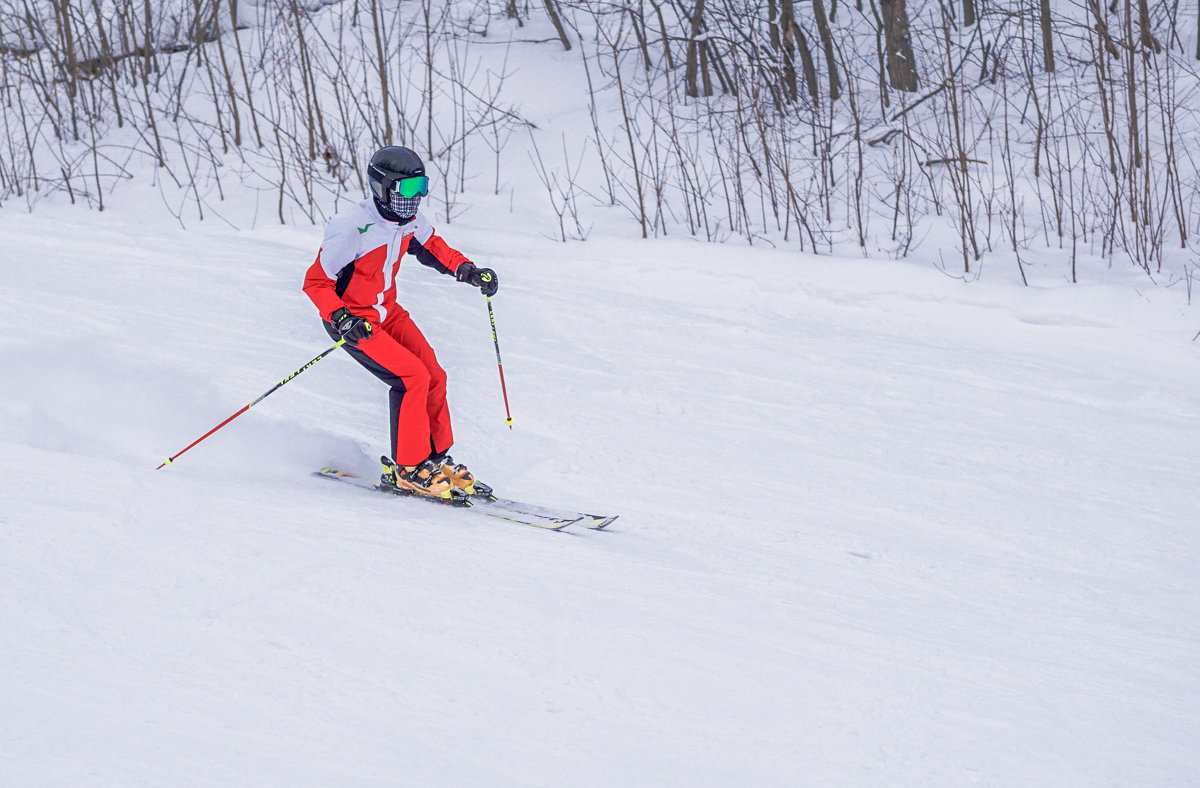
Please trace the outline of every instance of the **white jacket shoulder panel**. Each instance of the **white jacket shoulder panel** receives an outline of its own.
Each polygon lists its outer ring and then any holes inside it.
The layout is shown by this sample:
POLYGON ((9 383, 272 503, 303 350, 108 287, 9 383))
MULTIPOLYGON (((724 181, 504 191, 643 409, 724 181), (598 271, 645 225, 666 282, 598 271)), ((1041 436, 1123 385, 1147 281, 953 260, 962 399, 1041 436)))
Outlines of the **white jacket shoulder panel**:
POLYGON ((369 198, 336 214, 327 225, 321 248, 321 267, 330 278, 335 278, 340 271, 355 260, 364 252, 379 245, 380 234, 386 224, 376 211, 373 201, 369 198))

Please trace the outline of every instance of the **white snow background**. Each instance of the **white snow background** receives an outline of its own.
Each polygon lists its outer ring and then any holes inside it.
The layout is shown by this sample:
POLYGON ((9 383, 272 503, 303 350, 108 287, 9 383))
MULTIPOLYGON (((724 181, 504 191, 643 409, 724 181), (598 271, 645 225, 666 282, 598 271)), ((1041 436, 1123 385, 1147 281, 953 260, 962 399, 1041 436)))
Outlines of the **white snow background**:
MULTIPOLYGON (((323 360, 161 472, 154 467, 330 345, 299 284, 320 243, 321 227, 179 222, 161 205, 159 186, 127 185, 97 214, 57 198, 0 209, 6 297, 0 345, 0 785, 527 785, 1195 785, 1200 764, 1200 548, 1198 315, 1181 287, 1157 287, 1135 269, 1092 267, 1083 284, 1067 285, 1061 257, 1030 262, 1028 289, 1003 262, 972 283, 943 275, 934 248, 901 263, 679 239, 629 240, 630 218, 612 208, 582 244, 549 241, 553 219, 540 204, 480 192, 449 226, 427 209, 449 242, 501 276, 494 307, 515 425, 506 429, 486 306, 478 293, 405 258, 399 293, 447 367, 459 458, 507 496, 621 515, 609 531, 544 532, 336 485, 308 475, 328 463, 371 474, 387 440, 386 389, 341 352, 323 360)), ((226 218, 254 215, 253 195, 231 193, 226 218)))

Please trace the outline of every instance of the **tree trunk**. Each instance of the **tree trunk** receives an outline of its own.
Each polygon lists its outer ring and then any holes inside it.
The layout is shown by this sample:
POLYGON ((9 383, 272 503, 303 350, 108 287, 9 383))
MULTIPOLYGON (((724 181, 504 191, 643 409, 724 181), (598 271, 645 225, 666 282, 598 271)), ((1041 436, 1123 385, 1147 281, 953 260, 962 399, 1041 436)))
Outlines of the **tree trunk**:
POLYGON ((1049 72, 1055 72, 1055 64, 1052 34, 1050 0, 1040 0, 1040 25, 1042 37, 1044 60, 1044 71, 1049 72))
POLYGON ((893 89, 905 92, 915 92, 918 87, 918 76, 912 48, 905 0, 881 0, 880 5, 883 19, 887 67, 889 82, 893 89))
POLYGON ((782 50, 782 59, 784 94, 789 102, 794 102, 798 95, 795 65, 795 39, 793 31, 794 21, 794 0, 781 0, 781 14, 778 26, 774 21, 775 4, 772 0, 771 5, 772 16, 770 33, 772 42, 776 48, 782 50), (779 34, 782 27, 782 35, 779 34))
POLYGON ((875 37, 878 81, 880 93, 881 108, 885 113, 891 102, 888 90, 888 82, 883 35, 884 25, 875 0, 870 0, 870 6, 875 25, 875 37))
POLYGON ((969 27, 975 24, 977 20, 975 0, 963 0, 963 23, 965 27, 969 27))
POLYGON ((1153 52, 1158 53, 1162 51, 1162 45, 1158 42, 1153 33, 1148 4, 1148 0, 1139 0, 1138 4, 1139 8, 1139 17, 1140 39, 1142 45, 1153 52))
POLYGON ((814 59, 806 37, 798 24, 793 24, 793 35, 798 45, 806 84, 810 97, 815 106, 820 103, 819 86, 814 59))
POLYGON ((675 68, 671 52, 670 41, 666 31, 666 25, 660 3, 651 0, 651 3, 655 10, 656 15, 660 28, 665 59, 666 69, 669 71, 675 68))
MULTIPOLYGON (((699 38, 701 31, 705 0, 697 0, 696 8, 692 20, 691 34, 688 43, 686 60, 685 87, 686 95, 693 98, 699 97, 698 77, 700 69, 700 45, 699 38)), ((706 96, 711 94, 711 87, 708 83, 707 69, 705 67, 706 96)))
POLYGON ((544 0, 545 7, 555 29, 566 51, 570 51, 572 47, 566 32, 559 13, 556 0, 544 0))
POLYGON ((812 0, 815 18, 825 55, 827 65, 831 100, 838 100, 841 91, 839 74, 835 54, 830 23, 824 7, 823 0, 812 0))

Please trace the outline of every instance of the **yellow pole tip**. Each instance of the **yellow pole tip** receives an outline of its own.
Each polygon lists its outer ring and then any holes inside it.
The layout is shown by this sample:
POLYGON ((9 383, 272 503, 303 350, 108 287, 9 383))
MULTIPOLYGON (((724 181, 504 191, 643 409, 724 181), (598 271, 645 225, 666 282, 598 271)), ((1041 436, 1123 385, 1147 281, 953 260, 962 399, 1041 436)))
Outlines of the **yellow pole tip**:
POLYGON ((508 417, 505 422, 510 428, 512 427, 514 419, 510 417, 508 417))

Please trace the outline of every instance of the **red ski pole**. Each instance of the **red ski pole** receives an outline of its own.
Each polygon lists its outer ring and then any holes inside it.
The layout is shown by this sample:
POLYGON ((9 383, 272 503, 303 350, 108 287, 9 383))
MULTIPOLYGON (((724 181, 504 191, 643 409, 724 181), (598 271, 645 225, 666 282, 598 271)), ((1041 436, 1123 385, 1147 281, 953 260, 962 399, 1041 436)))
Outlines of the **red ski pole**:
POLYGON ((265 398, 345 343, 346 339, 341 339, 296 371, 276 384, 262 395, 239 410, 173 456, 169 457, 155 469, 157 470, 172 464, 174 460, 193 447, 260 402, 265 398))
POLYGON ((486 296, 487 304, 496 352, 497 361, 502 391, 506 412, 506 423, 512 430, 513 420, 509 407, 504 377, 496 327, 493 308, 491 302, 491 296, 486 296))

